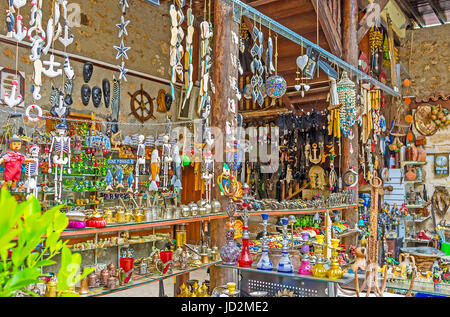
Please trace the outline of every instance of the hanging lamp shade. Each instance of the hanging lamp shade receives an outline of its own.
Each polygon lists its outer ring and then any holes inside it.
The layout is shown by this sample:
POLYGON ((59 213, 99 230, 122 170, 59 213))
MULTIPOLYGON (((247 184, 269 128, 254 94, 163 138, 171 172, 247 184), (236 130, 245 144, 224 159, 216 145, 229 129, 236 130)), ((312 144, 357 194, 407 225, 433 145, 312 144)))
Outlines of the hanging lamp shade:
POLYGON ((283 97, 286 92, 287 88, 287 84, 284 78, 280 76, 270 76, 266 81, 266 91, 268 96, 274 99, 278 99, 283 97))

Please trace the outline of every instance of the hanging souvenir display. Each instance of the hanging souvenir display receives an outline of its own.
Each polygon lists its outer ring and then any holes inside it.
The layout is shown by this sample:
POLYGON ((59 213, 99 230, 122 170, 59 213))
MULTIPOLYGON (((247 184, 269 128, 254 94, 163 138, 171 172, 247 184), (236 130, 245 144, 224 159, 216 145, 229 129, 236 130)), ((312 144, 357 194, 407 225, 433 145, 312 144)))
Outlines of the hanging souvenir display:
POLYGON ((261 90, 264 83, 263 78, 264 68, 261 61, 264 48, 263 45, 263 33, 254 25, 252 32, 252 36, 254 44, 250 52, 253 58, 253 60, 250 65, 253 76, 250 81, 252 89, 252 96, 253 102, 257 102, 260 108, 264 102, 264 98, 261 90))
MULTIPOLYGON (((201 75, 199 97, 200 95, 199 111, 200 117, 205 119, 209 117, 211 108, 211 98, 209 94, 210 88, 213 88, 211 75, 212 63, 212 50, 210 44, 212 40, 213 34, 211 19, 210 14, 208 20, 206 20, 206 0, 205 0, 204 7, 204 15, 203 20, 200 24, 200 33, 201 41, 200 45, 201 69, 201 75)), ((214 94, 214 89, 211 89, 213 92, 214 94)))
MULTIPOLYGON (((184 0, 179 1, 175 1, 176 5, 172 4, 170 5, 169 12, 171 23, 170 53, 171 78, 171 89, 172 99, 175 100, 175 96, 174 85, 177 80, 177 75, 180 80, 183 80, 183 66, 181 62, 184 55, 184 48, 182 44, 185 35, 183 30, 181 26, 185 19, 185 17, 182 10, 185 4, 184 0)), ((189 56, 191 59, 191 54, 189 56)))
POLYGON ((123 78, 127 82, 126 74, 129 70, 125 68, 125 59, 128 60, 127 51, 132 48, 124 45, 124 40, 128 33, 126 28, 130 22, 130 20, 125 20, 126 11, 129 7, 128 0, 119 0, 119 5, 123 6, 122 7, 121 14, 121 23, 115 25, 119 28, 118 38, 122 40, 121 41, 119 46, 113 46, 113 48, 117 50, 116 60, 121 59, 121 64, 117 66, 120 73, 118 79, 120 82, 123 78))
POLYGON ((192 90, 193 86, 193 66, 192 62, 193 48, 192 42, 193 44, 194 28, 194 17, 192 7, 192 2, 186 13, 187 17, 186 19, 187 25, 186 45, 184 58, 185 58, 184 68, 185 70, 184 78, 186 94, 185 95, 182 106, 183 110, 191 95, 192 90))
POLYGON ((371 58, 370 67, 372 71, 376 74, 379 74, 381 70, 382 57, 383 43, 383 35, 381 31, 377 28, 376 27, 372 27, 369 32, 369 36, 370 52, 371 58))
POLYGON ((339 98, 339 102, 343 105, 340 109, 340 118, 341 122, 340 125, 342 133, 347 137, 350 133, 353 126, 356 120, 357 113, 356 112, 356 98, 355 83, 350 80, 347 75, 347 72, 343 72, 341 79, 337 84, 337 89, 339 98))

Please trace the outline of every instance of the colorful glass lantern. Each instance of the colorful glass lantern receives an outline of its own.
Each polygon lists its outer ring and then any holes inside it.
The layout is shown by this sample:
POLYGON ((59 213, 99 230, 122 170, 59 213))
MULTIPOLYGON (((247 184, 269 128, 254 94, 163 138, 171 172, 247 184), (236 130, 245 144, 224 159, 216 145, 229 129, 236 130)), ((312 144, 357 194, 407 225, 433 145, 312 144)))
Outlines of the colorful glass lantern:
POLYGON ((268 96, 272 98, 277 99, 282 98, 286 92, 287 88, 287 84, 284 78, 280 76, 270 76, 266 81, 266 91, 268 96))

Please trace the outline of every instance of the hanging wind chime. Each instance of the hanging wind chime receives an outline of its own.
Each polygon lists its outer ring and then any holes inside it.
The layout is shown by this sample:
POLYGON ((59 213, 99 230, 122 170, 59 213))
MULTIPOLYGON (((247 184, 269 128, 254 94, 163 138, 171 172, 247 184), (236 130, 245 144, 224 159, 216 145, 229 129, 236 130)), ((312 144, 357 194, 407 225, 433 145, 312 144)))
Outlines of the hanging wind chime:
POLYGON ((341 130, 344 136, 349 137, 356 120, 356 96, 355 83, 350 80, 347 75, 347 72, 343 72, 341 79, 337 84, 337 90, 339 98, 339 102, 343 105, 340 109, 340 124, 341 130))
POLYGON ((275 39, 275 76, 273 76, 269 77, 266 81, 266 91, 269 97, 270 97, 274 100, 272 100, 272 105, 276 104, 275 103, 275 99, 278 99, 283 97, 286 92, 287 88, 287 84, 284 78, 280 76, 278 76, 278 48, 277 43, 278 37, 276 34, 275 39))

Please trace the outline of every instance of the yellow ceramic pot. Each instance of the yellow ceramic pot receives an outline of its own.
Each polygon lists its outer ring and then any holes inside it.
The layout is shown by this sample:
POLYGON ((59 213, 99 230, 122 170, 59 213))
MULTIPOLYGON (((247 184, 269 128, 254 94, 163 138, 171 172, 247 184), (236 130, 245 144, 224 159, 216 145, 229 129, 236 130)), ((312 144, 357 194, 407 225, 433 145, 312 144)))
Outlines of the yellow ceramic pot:
POLYGON ((332 261, 331 266, 327 273, 328 278, 333 279, 341 279, 344 273, 337 262, 333 262, 332 261))
POLYGON ((314 277, 321 278, 326 278, 327 276, 327 271, 323 265, 323 263, 321 262, 316 262, 312 270, 312 274, 314 277))

